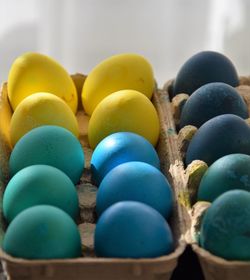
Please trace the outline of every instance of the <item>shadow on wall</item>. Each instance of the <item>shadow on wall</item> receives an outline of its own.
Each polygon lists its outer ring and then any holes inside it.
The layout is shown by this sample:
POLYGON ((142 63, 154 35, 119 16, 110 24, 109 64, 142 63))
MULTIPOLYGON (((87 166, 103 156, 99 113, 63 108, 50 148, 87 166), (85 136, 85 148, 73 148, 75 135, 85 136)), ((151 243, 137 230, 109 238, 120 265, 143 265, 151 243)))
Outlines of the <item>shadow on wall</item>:
POLYGON ((29 23, 21 23, 17 25, 13 26, 3 34, 0 38, 0 59, 1 57, 0 65, 1 63, 0 72, 0 81, 2 82, 7 79, 7 76, 12 63, 15 59, 17 57, 25 52, 30 51, 38 51, 38 28, 37 23, 31 22, 29 23))

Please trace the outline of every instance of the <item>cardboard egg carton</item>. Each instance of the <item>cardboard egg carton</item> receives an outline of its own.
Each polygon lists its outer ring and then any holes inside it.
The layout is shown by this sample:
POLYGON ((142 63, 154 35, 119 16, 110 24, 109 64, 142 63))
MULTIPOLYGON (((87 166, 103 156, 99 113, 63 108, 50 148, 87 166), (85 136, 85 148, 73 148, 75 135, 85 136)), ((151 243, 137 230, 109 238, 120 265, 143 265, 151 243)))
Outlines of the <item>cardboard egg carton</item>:
MULTIPOLYGON (((194 160, 187 166, 185 166, 184 160, 188 145, 198 129, 194 126, 190 125, 185 126, 179 131, 177 130, 179 123, 181 111, 182 108, 189 96, 185 92, 177 95, 171 100, 169 108, 171 109, 173 117, 174 123, 172 138, 175 143, 172 147, 173 151, 176 155, 176 158, 170 162, 170 172, 173 179, 173 188, 177 187, 181 190, 182 198, 180 201, 184 206, 189 217, 186 229, 185 240, 191 246, 193 251, 197 255, 202 268, 203 273, 206 280, 219 280, 223 279, 232 280, 238 279, 236 280, 250 279, 250 262, 236 261, 228 261, 222 258, 215 256, 199 246, 197 238, 200 228, 201 221, 205 210, 210 206, 210 203, 204 202, 196 202, 197 198, 197 193, 200 182, 204 174, 208 168, 207 164, 203 161, 199 160, 194 160)), ((240 77, 240 85, 236 89, 246 102, 249 111, 250 113, 250 76, 248 77, 240 77)), ((171 80, 165 84, 164 89, 167 96, 171 96, 173 80, 171 80)), ((250 124, 250 118, 245 121, 250 124)))
MULTIPOLYGON (((78 223, 78 227, 81 235, 83 257, 74 259, 36 260, 30 260, 12 257, 0 249, 0 256, 5 272, 9 275, 9 279, 42 280, 50 279, 51 280, 76 280, 80 279, 97 280, 137 280, 170 279, 173 272, 177 265, 178 259, 183 252, 186 246, 184 235, 188 222, 186 220, 188 216, 183 205, 179 203, 179 199, 182 195, 182 190, 170 175, 169 170, 170 164, 176 156, 171 146, 177 143, 168 135, 174 132, 169 128, 174 126, 174 124, 170 108, 170 103, 164 91, 156 89, 153 95, 152 103, 153 102, 159 115, 161 131, 157 151, 160 158, 162 172, 169 178, 170 184, 177 187, 173 188, 174 198, 174 207, 169 222, 173 233, 175 244, 175 248, 174 252, 168 255, 156 258, 142 259, 100 258, 96 257, 94 251, 94 234, 96 219, 97 219, 95 211, 97 187, 92 183, 90 167, 90 162, 92 151, 88 144, 87 129, 89 117, 84 112, 80 105, 78 109, 77 116, 80 132, 80 141, 84 150, 85 158, 85 167, 82 178, 77 186, 80 212, 78 223)), ((8 162, 11 151, 9 129, 12 111, 8 101, 7 92, 7 82, 2 85, 0 96, 0 168, 2 171, 0 178, 0 190, 1 198, 9 179, 8 162)), ((6 225, 0 208, 2 220, 0 227, 0 236, 2 240, 6 225)), ((73 80, 82 83, 85 79, 84 75, 78 74, 72 76, 73 80)), ((77 87, 81 89, 78 83, 77 87)))

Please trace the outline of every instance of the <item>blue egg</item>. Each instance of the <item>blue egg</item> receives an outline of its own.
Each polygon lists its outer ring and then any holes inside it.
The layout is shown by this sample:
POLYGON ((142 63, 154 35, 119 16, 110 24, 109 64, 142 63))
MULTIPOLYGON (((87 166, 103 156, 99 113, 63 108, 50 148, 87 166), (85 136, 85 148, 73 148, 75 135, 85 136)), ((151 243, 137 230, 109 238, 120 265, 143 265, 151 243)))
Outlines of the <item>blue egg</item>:
POLYGON ((187 60, 183 65, 179 71, 176 77, 173 87, 173 96, 179 93, 186 93, 190 95, 196 90, 200 87, 208 83, 217 82, 222 82, 230 85, 234 87, 238 86, 239 84, 238 76, 235 68, 231 61, 225 56, 217 52, 211 51, 203 51, 196 54, 187 60))
MULTIPOLYGON (((213 254, 228 260, 250 261, 250 240, 249 236, 250 230, 250 193, 243 190, 232 190, 222 194, 216 199, 214 201, 205 213, 201 226, 200 235, 200 242, 201 246, 213 254)), ((244 278, 249 280, 249 277, 244 278)))
POLYGON ((130 161, 140 161, 145 162, 154 166, 159 169, 160 167, 160 163, 159 158, 152 144, 148 142, 145 138, 134 133, 128 132, 119 132, 108 136, 101 141, 95 149, 92 156, 91 163, 91 167, 92 175, 93 179, 98 186, 102 180, 107 173, 113 168, 122 163, 130 161))
POLYGON ((83 150, 79 141, 72 133, 64 128, 57 126, 40 126, 30 131, 21 138, 16 144, 11 154, 9 162, 10 172, 11 176, 12 176, 25 167, 38 164, 46 165, 50 165, 59 169, 65 173, 72 180, 74 184, 78 184, 84 168, 84 155, 83 150))
POLYGON ((126 201, 122 202, 119 202, 111 206, 102 214, 97 223, 94 238, 94 243, 96 255, 100 257, 121 258, 152 258, 165 255, 171 253, 174 247, 172 234, 167 222, 159 212, 147 205, 143 203, 132 201, 126 201))
POLYGON ((3 239, 3 250, 7 253, 14 257, 28 259, 64 259, 81 257, 81 240, 79 231, 77 226, 69 215, 62 210, 56 207, 48 205, 38 205, 26 209, 17 215, 8 227, 3 239))
POLYGON ((21 170, 14 175, 9 182, 5 190, 3 198, 3 212, 7 221, 10 222, 22 211, 28 208, 36 205, 43 204, 55 206, 63 210, 70 215, 73 219, 77 218, 79 212, 77 191, 73 183, 67 175, 58 169, 51 166, 43 165, 32 165, 21 170))
POLYGON ((220 158, 213 163, 208 169, 202 178, 199 186, 198 195, 198 200, 209 201, 211 202, 224 192, 235 189, 240 189, 250 191, 250 156, 243 154, 231 154, 220 158))
POLYGON ((239 116, 243 118, 248 118, 248 109, 246 104, 241 96, 237 92, 234 88, 224 83, 210 83, 203 86, 196 90, 189 98, 186 102, 183 108, 181 113, 180 124, 180 128, 181 128, 187 125, 193 125, 199 127, 204 123, 210 119, 216 116, 224 114, 234 114, 239 116))
POLYGON ((173 204, 173 196, 171 188, 167 179, 158 169, 146 163, 133 161, 121 164, 114 168, 105 176, 100 185, 97 195, 96 207, 97 213, 100 216, 108 207, 117 202, 126 200, 142 202, 152 207, 158 211, 167 219, 170 215, 173 204))
POLYGON ((241 118, 235 115, 229 114, 225 114, 213 118, 203 124, 198 130, 192 139, 188 147, 186 155, 186 165, 190 164, 194 160, 198 159, 203 161, 210 165, 215 161, 221 157, 226 155, 235 153, 250 154, 250 129, 246 122, 241 118))

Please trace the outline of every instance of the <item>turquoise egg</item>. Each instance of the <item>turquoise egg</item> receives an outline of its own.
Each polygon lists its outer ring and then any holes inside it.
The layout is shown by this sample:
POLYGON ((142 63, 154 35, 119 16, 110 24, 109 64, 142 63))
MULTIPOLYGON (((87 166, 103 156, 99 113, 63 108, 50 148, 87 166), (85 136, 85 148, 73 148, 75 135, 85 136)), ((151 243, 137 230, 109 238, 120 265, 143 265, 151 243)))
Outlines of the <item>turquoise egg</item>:
POLYGON ((240 189, 250 191, 250 156, 243 154, 230 154, 219 159, 212 164, 208 169, 202 178, 199 186, 198 193, 198 200, 202 200, 211 202, 220 195, 225 192, 231 190, 236 189, 240 189))
POLYGON ((250 193, 243 190, 233 190, 224 193, 216 199, 213 202, 206 212, 201 224, 200 237, 200 245, 213 254, 228 260, 233 260, 250 261, 250 193))
POLYGON ((49 165, 56 167, 65 173, 71 179, 74 184, 78 184, 84 168, 84 155, 83 150, 79 141, 72 133, 64 128, 57 126, 41 126, 30 131, 21 138, 16 144, 11 154, 9 162, 10 172, 11 176, 12 176, 25 167, 38 164, 49 165))
POLYGON ((3 250, 10 255, 18 258, 33 259, 50 259, 73 258, 81 257, 81 241, 79 232, 77 226, 69 215, 60 209, 52 206, 44 205, 40 205, 38 206, 34 206, 23 211, 17 215, 7 229, 3 242, 3 250))
POLYGON ((41 204, 45 204, 55 206, 65 211, 74 219, 76 219, 79 211, 78 206, 78 197, 76 189, 74 185, 67 175, 55 167, 43 165, 34 165, 25 168, 16 173, 9 182, 5 190, 3 198, 3 212, 7 221, 10 222, 22 211, 29 207, 41 204))
POLYGON ((170 184, 167 179, 158 169, 153 166, 143 162, 132 161, 121 164, 114 168, 105 176, 100 185, 97 194, 96 209, 99 216, 111 205, 117 202, 126 200, 142 202, 152 207, 161 213, 166 218, 168 218, 171 212, 173 204, 173 196, 170 184))
POLYGON ((152 258, 169 254, 173 251, 174 247, 172 234, 167 222, 159 212, 144 203, 132 201, 125 201, 116 203, 111 206, 102 214, 97 223, 94 238, 94 243, 96 255, 101 257, 118 258, 152 258))
POLYGON ((98 186, 102 180, 107 173, 113 168, 120 164, 131 161, 140 161, 145 162, 154 166, 159 169, 160 167, 160 163, 159 158, 152 144, 143 137, 134 133, 128 132, 119 132, 110 135, 102 140, 97 146, 94 151, 91 160, 91 168, 93 180, 94 180, 98 186))

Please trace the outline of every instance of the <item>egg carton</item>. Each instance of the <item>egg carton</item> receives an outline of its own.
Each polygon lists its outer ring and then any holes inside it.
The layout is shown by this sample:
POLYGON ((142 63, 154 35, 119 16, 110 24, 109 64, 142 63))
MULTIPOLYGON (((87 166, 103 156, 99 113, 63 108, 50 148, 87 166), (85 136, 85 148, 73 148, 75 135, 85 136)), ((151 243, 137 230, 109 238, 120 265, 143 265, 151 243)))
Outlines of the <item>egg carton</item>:
MULTIPOLYGON (((170 179, 170 183, 177 187, 173 189, 174 197, 174 207, 169 222, 173 233, 175 244, 175 248, 174 252, 168 255, 156 258, 142 259, 102 258, 95 257, 93 237, 95 228, 96 218, 95 208, 97 187, 92 182, 90 168, 90 162, 92 151, 88 146, 87 135, 87 126, 89 118, 83 111, 80 105, 78 109, 77 116, 80 132, 80 141, 84 150, 85 156, 85 167, 82 178, 77 186, 80 212, 78 223, 79 230, 81 235, 83 257, 74 259, 36 260, 30 260, 12 257, 0 249, 0 255, 5 273, 8 274, 9 279, 28 280, 32 279, 39 280, 46 279, 57 280, 70 279, 75 280, 79 279, 98 280, 100 279, 107 280, 117 279, 122 280, 137 280, 170 279, 177 264, 179 258, 186 246, 184 236, 184 232, 186 228, 186 220, 187 216, 183 205, 179 203, 179 197, 181 197, 179 185, 171 181, 169 170, 170 164, 176 156, 171 148, 175 142, 171 143, 173 138, 167 136, 175 132, 170 127, 174 126, 168 98, 163 90, 155 90, 152 99, 159 116, 161 129, 159 142, 157 147, 157 151, 160 159, 162 172, 170 179)), ((0 175, 0 186, 1 198, 5 187, 9 179, 8 162, 11 151, 9 129, 12 111, 8 101, 7 92, 7 83, 4 83, 1 88, 0 101, 0 169, 2 172, 0 175)), ((84 81, 85 76, 80 74, 71 76, 80 90, 81 88, 80 83, 84 81)), ((6 227, 2 213, 0 208, 2 220, 0 227, 0 237, 2 240, 6 227)))
MULTIPOLYGON (((208 167, 204 161, 198 160, 194 160, 186 167, 184 161, 186 151, 189 144, 197 129, 195 126, 189 125, 185 126, 178 132, 178 128, 180 117, 182 107, 189 97, 186 93, 181 93, 172 98, 169 107, 172 112, 174 123, 171 135, 168 136, 172 138, 172 151, 176 156, 170 162, 170 172, 173 183, 173 189, 178 188, 183 198, 179 200, 183 205, 189 218, 187 218, 185 239, 188 246, 191 246, 192 250, 197 256, 206 280, 219 280, 223 279, 232 280, 238 279, 236 280, 250 279, 250 261, 229 261, 214 255, 199 246, 197 238, 200 228, 201 221, 205 210, 210 206, 210 203, 204 202, 196 202, 197 192, 201 180, 208 167)), ((250 113, 250 76, 248 77, 239 77, 240 83, 236 90, 244 99, 250 113)), ((163 89, 170 99, 174 80, 170 80, 165 84, 163 89)), ((250 118, 245 121, 250 125, 250 118)))

